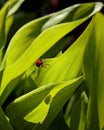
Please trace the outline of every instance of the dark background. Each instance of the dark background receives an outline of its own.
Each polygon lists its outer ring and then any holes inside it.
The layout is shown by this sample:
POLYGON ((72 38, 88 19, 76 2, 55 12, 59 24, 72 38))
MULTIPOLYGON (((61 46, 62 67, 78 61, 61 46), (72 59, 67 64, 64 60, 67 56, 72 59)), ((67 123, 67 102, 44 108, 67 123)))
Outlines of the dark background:
MULTIPOLYGON (((22 4, 21 9, 28 12, 37 12, 38 17, 39 16, 42 16, 48 14, 62 9, 72 5, 74 4, 81 3, 93 2, 97 2, 97 0, 27 0, 22 4)), ((98 1, 104 2, 104 0, 100 0, 98 1)))

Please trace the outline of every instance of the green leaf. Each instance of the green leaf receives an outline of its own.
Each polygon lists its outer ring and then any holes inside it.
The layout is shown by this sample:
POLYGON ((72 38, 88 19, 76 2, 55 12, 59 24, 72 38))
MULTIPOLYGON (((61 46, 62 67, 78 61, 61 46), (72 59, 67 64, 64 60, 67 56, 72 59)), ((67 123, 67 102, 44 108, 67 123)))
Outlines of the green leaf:
POLYGON ((104 94, 104 67, 103 62, 104 64, 104 57, 103 59, 104 53, 104 20, 104 16, 102 14, 98 13, 99 14, 96 14, 91 23, 92 28, 93 26, 91 36, 89 40, 89 43, 86 48, 84 60, 84 70, 85 80, 86 80, 89 91, 89 102, 88 106, 87 117, 86 130, 92 129, 97 130, 99 129, 100 130, 104 129, 104 94))
POLYGON ((72 80, 60 83, 46 85, 39 88, 17 99, 7 107, 6 111, 8 116, 13 124, 15 125, 17 129, 21 126, 21 129, 26 129, 24 128, 28 127, 28 123, 26 121, 30 122, 31 123, 42 123, 44 124, 39 125, 35 125, 34 129, 38 129, 39 130, 44 128, 44 130, 45 130, 48 125, 49 125, 59 112, 65 103, 72 94, 74 91, 82 81, 83 79, 84 78, 80 77, 79 78, 72 80), (44 120, 44 123, 43 122, 44 120))
POLYGON ((8 120, 1 107, 0 108, 0 129, 3 130, 13 130, 13 129, 8 120))

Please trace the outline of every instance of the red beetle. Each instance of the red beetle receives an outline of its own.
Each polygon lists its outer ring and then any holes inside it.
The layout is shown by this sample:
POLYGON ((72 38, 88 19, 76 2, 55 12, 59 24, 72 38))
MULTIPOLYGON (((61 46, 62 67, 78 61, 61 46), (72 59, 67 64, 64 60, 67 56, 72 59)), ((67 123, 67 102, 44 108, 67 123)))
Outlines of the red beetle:
POLYGON ((43 60, 42 59, 38 59, 35 64, 36 64, 37 67, 41 67, 39 66, 43 67, 43 60))

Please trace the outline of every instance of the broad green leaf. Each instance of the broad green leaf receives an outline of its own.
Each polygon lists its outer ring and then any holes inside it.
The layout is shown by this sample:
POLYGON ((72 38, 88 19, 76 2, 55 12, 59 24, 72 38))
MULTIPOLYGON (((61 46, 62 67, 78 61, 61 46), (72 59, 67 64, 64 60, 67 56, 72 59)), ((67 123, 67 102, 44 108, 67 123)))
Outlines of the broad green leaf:
POLYGON ((86 130, 92 129, 97 130, 103 130, 104 128, 104 72, 104 67, 103 62, 104 64, 104 57, 103 59, 104 53, 104 16, 102 14, 98 13, 99 14, 96 14, 92 21, 91 26, 93 27, 92 30, 91 36, 89 40, 89 44, 88 44, 85 52, 84 63, 84 70, 85 80, 86 80, 89 91, 89 102, 88 106, 87 117, 86 130))
POLYGON ((37 29, 37 30, 34 30, 34 28, 36 29, 38 26, 38 28, 42 26, 43 22, 45 22, 46 18, 43 18, 36 21, 26 25, 25 27, 24 25, 25 30, 24 29, 20 29, 17 33, 13 38, 11 41, 11 42, 6 54, 6 67, 3 74, 1 86, 0 93, 1 96, 3 93, 3 92, 10 81, 17 77, 27 70, 34 62, 50 48, 58 41, 64 36, 75 28, 86 20, 88 18, 86 18, 72 22, 68 23, 64 23, 64 24, 57 25, 48 29, 44 31, 32 42, 33 39, 30 40, 29 35, 31 36, 31 35, 35 37, 36 36, 38 35, 40 30, 37 29), (21 36, 20 42, 17 44, 16 45, 17 41, 21 36), (23 43, 22 47, 21 44, 22 41, 24 44, 24 39, 25 41, 25 47, 23 43), (52 38, 50 38, 54 35, 56 37, 52 38), (22 36, 21 33, 19 32, 22 32, 23 35, 22 36), (25 35, 24 35, 24 31, 25 31, 25 35), (31 32, 34 31, 35 33, 31 32), (20 47, 22 48, 21 50, 20 47), (40 25, 39 23, 40 21, 40 25), (31 27, 32 25, 32 29, 31 27))
POLYGON ((83 92, 78 100, 74 105, 74 106, 72 110, 71 116, 70 127, 71 130, 84 130, 85 129, 86 117, 88 102, 88 98, 85 92, 83 92))
POLYGON ((43 86, 17 99, 7 107, 6 111, 8 116, 13 124, 16 125, 17 129, 18 129, 20 125, 22 130, 23 129, 27 127, 25 123, 27 123, 24 121, 27 121, 31 123, 41 123, 45 120, 46 121, 42 124, 43 126, 37 124, 35 129, 39 129, 40 130, 40 128, 45 130, 46 128, 52 121, 59 112, 65 103, 82 81, 84 79, 81 77, 78 78, 73 80, 70 80, 65 82, 53 84, 43 86), (32 117, 31 115, 32 113, 32 117))
POLYGON ((8 120, 1 107, 0 108, 0 129, 3 130, 13 130, 13 129, 8 120))

